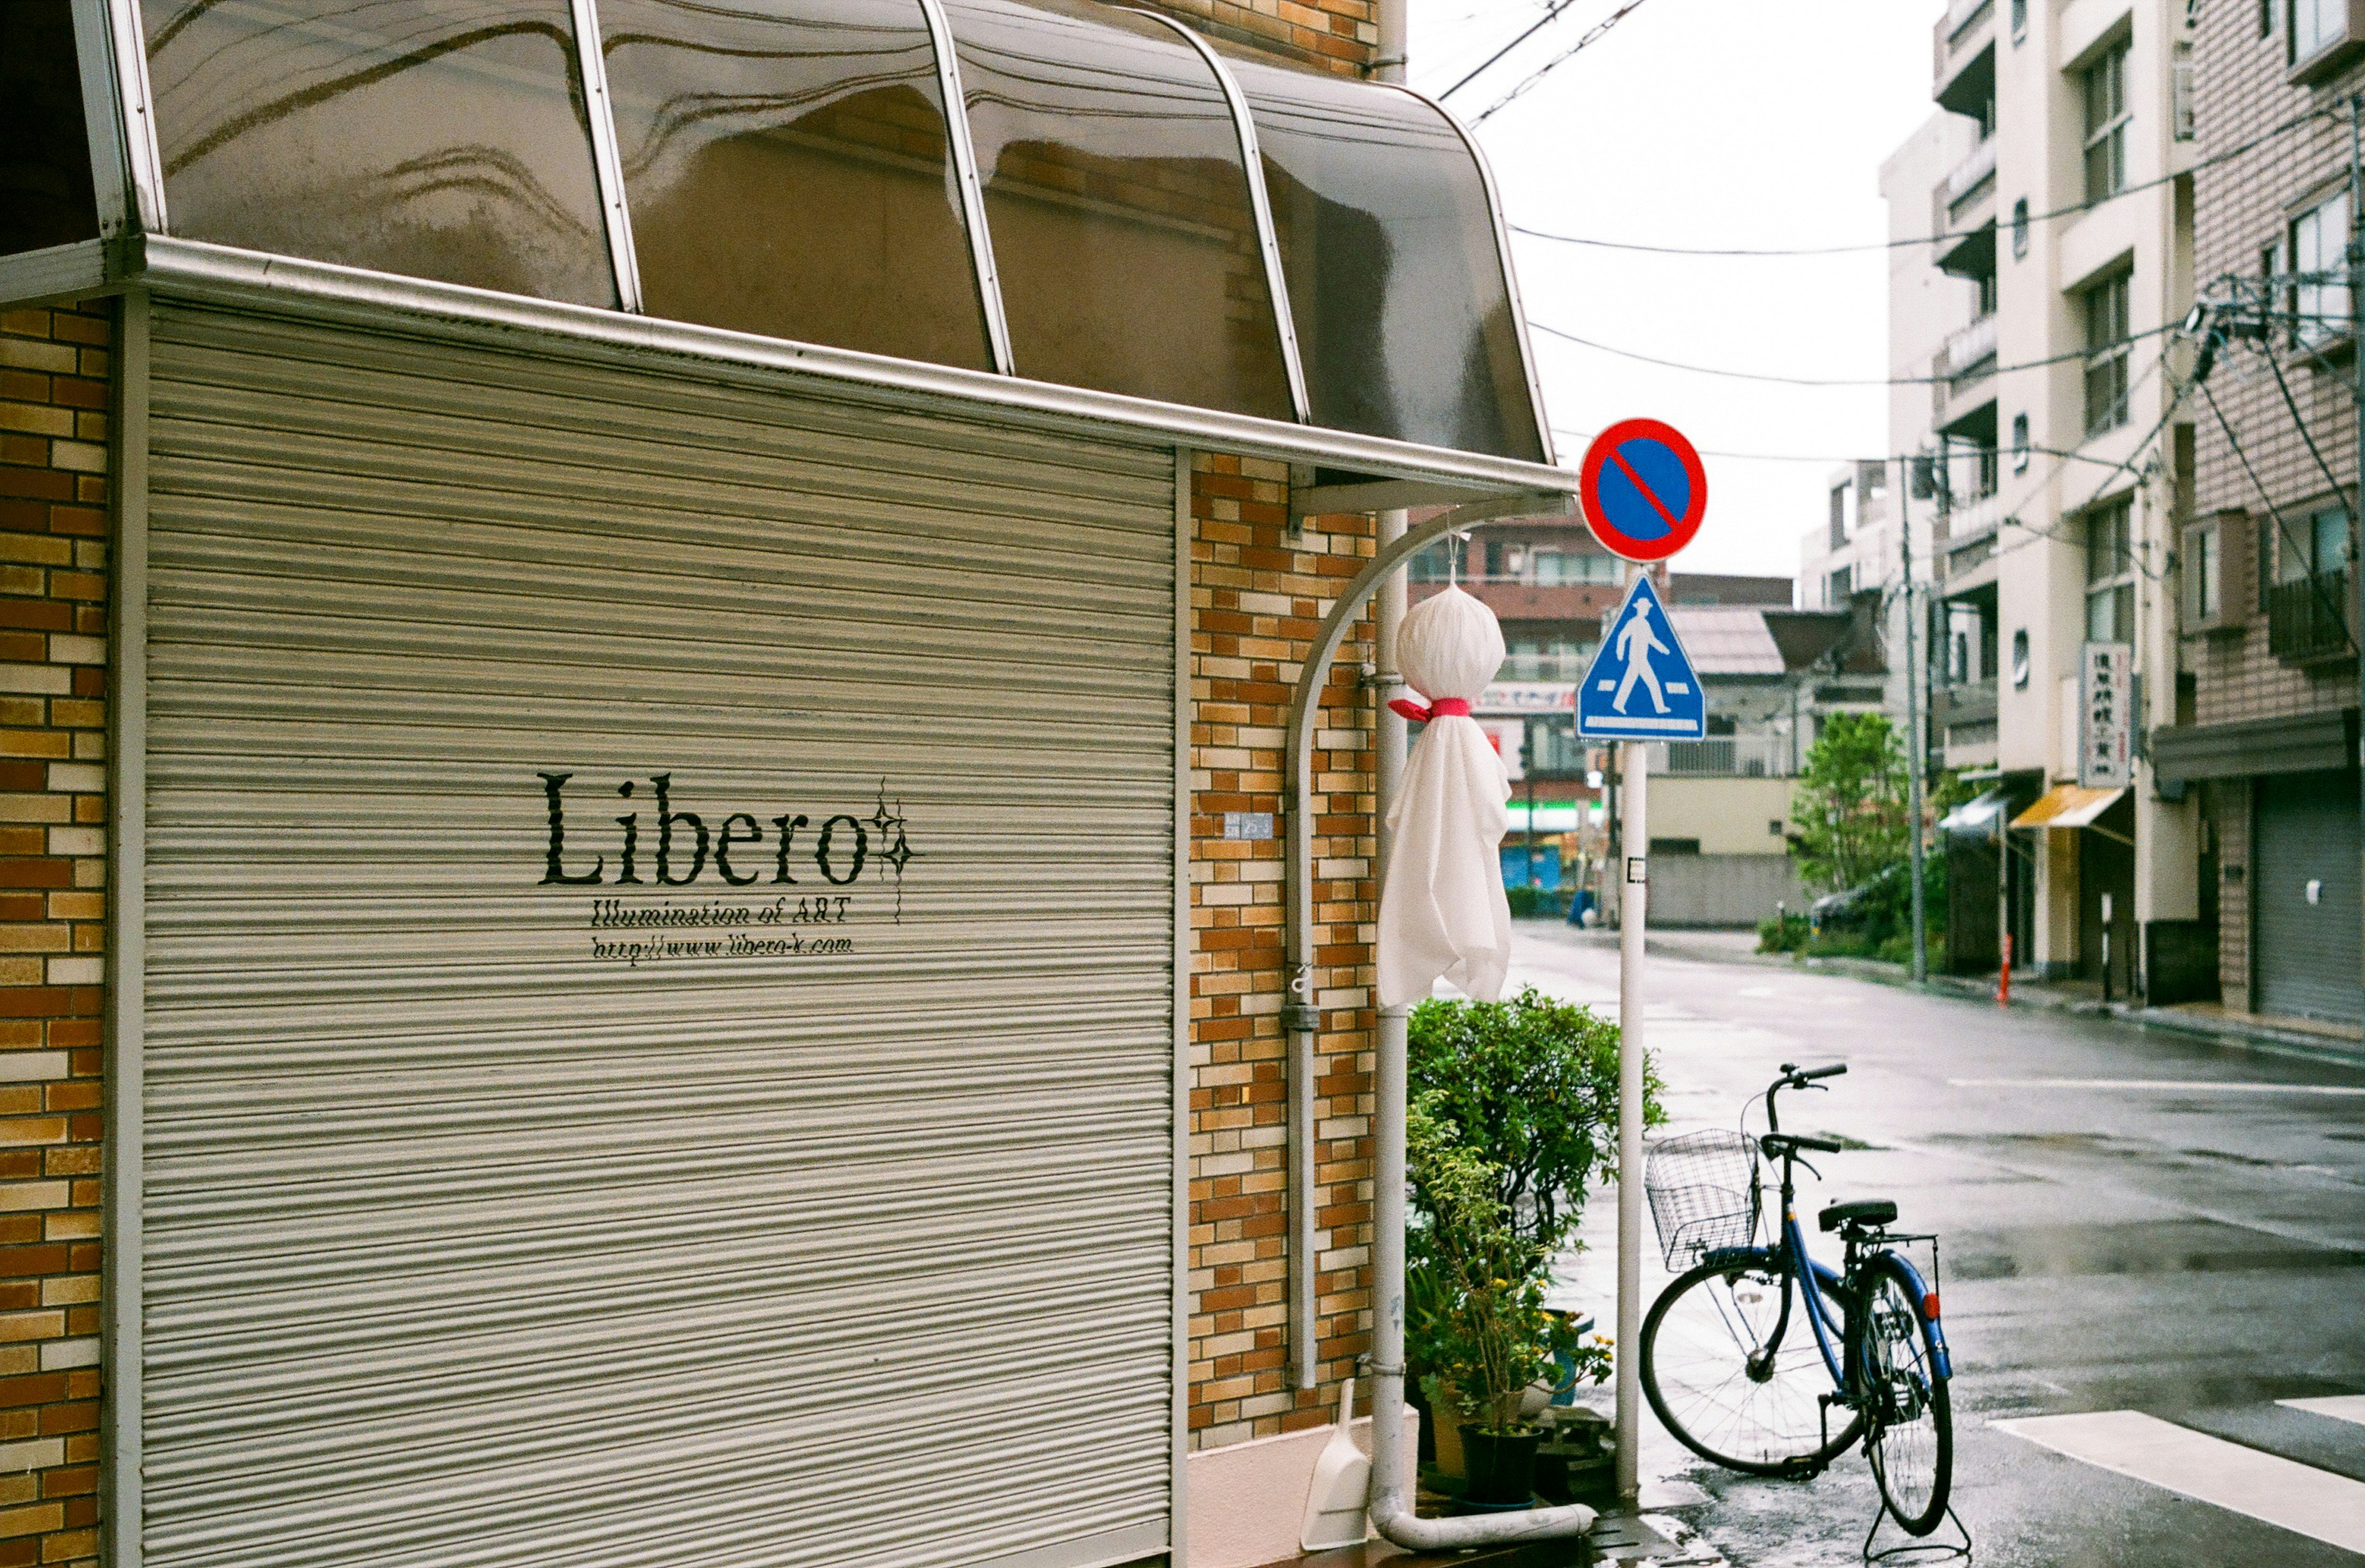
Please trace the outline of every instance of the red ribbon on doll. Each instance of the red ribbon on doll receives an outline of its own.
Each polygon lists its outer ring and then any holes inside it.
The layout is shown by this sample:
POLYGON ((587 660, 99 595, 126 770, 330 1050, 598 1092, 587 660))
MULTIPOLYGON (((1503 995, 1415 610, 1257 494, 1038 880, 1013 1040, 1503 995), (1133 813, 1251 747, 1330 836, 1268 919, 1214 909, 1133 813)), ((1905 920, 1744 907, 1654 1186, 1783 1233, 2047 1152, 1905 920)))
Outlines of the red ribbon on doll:
POLYGON ((1425 705, 1409 699, 1401 698, 1389 700, 1387 707, 1408 721, 1426 723, 1438 717, 1452 716, 1469 716, 1471 710, 1470 702, 1466 700, 1448 698, 1438 700, 1434 704, 1425 705))

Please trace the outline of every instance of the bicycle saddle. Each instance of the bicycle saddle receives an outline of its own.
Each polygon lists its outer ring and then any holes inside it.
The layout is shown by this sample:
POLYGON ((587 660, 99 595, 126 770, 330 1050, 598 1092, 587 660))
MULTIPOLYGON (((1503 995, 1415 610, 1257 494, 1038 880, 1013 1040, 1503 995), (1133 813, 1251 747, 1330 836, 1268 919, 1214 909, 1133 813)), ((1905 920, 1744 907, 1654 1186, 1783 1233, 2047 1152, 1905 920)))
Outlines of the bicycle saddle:
POLYGON ((1819 1213, 1819 1226, 1823 1232, 1833 1232, 1844 1226, 1871 1228, 1889 1225, 1898 1219, 1898 1205, 1890 1200, 1862 1200, 1828 1205, 1819 1213))

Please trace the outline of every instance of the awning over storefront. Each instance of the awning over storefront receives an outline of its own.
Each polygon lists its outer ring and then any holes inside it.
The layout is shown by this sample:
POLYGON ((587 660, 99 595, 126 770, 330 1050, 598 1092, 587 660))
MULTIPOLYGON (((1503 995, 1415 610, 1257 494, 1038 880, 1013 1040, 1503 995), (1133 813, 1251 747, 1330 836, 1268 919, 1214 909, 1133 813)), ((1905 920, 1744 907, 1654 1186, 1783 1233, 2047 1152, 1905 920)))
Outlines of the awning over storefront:
MULTIPOLYGON (((1485 459, 1492 488, 1561 488, 1492 185, 1474 142, 1439 106, 1404 88, 1288 69, 1213 45, 1175 20, 1081 0, 149 0, 106 6, 25 0, 50 20, 24 28, 62 116, 86 121, 0 157, 0 302, 101 255, 105 283, 181 282, 360 297, 384 306, 600 335, 600 316, 682 327, 632 341, 740 358, 748 341, 802 347, 798 367, 861 377, 865 361, 940 368, 953 385, 1034 383, 1126 399, 1135 424, 1193 410, 1485 459), (543 316, 489 313, 485 298, 542 302, 543 316)), ((1369 442, 1266 442, 1347 468, 1369 442)))
POLYGON ((2069 830, 2090 827, 2128 792, 2125 787, 2096 789, 2068 785, 2054 786, 2010 823, 2012 829, 2069 830))
POLYGON ((1987 791, 1950 812, 1937 824, 1940 833, 1979 838, 1992 838, 1998 831, 2002 816, 2008 806, 2008 796, 2005 790, 1998 789, 1987 791))

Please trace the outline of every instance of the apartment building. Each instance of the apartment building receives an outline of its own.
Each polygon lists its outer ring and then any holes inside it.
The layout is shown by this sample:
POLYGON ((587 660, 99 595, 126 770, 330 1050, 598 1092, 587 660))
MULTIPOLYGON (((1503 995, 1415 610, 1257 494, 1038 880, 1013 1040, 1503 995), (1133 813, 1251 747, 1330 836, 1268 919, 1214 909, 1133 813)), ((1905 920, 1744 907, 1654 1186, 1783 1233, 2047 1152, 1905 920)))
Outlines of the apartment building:
POLYGON ((2214 977, 2229 1008, 2356 1025, 2365 1010, 2359 981, 2359 812, 2354 527, 2358 413, 2345 255, 2353 218, 2348 105, 2365 81, 2365 33, 2353 7, 2311 0, 2203 6, 2191 41, 2195 132, 2194 251, 2213 349, 2195 396, 2194 510, 2181 539, 2174 711, 2158 714, 2149 749, 2165 790, 2186 790, 2203 827, 2192 864, 2202 899, 2189 941, 2200 990, 2214 977))
POLYGON ((1899 263, 1907 304, 1891 327, 1900 350, 1940 343, 1926 358, 1900 352, 1897 374, 1926 377, 1927 409, 1900 386, 1892 431, 1904 451, 1927 429, 1948 456, 1926 476, 1946 504, 1933 530, 1938 610, 1936 722, 1948 763, 1990 784, 2002 871, 1998 919, 2008 923, 2019 962, 2052 978, 2104 979, 2124 992, 2140 981, 2142 927, 2198 919, 2198 809, 2190 796, 2158 790, 2132 735, 2172 697, 2174 615, 2165 579, 2181 507, 2179 454, 2190 451, 2190 410, 2179 406, 2172 330, 2191 304, 2190 112, 2179 90, 2190 58, 2189 6, 2168 0, 1956 0, 1935 28, 1933 95, 1944 115, 1900 149, 1887 169, 1894 225, 1945 236, 1923 261, 1962 288, 1928 287, 1902 249, 1899 263), (1931 181, 1918 207, 1906 181, 1931 181))

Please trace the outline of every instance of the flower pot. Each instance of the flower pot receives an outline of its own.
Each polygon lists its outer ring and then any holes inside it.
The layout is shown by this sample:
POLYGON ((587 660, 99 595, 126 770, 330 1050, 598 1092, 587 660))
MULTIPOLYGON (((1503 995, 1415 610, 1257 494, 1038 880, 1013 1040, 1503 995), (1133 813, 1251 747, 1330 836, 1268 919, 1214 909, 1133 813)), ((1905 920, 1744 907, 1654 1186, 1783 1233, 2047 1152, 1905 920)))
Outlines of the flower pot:
POLYGON ((1466 1424, 1459 1428, 1467 1481, 1463 1500, 1474 1506, 1497 1507, 1527 1506, 1532 1501, 1535 1462, 1542 1433, 1533 1428, 1508 1433, 1496 1433, 1466 1424))

